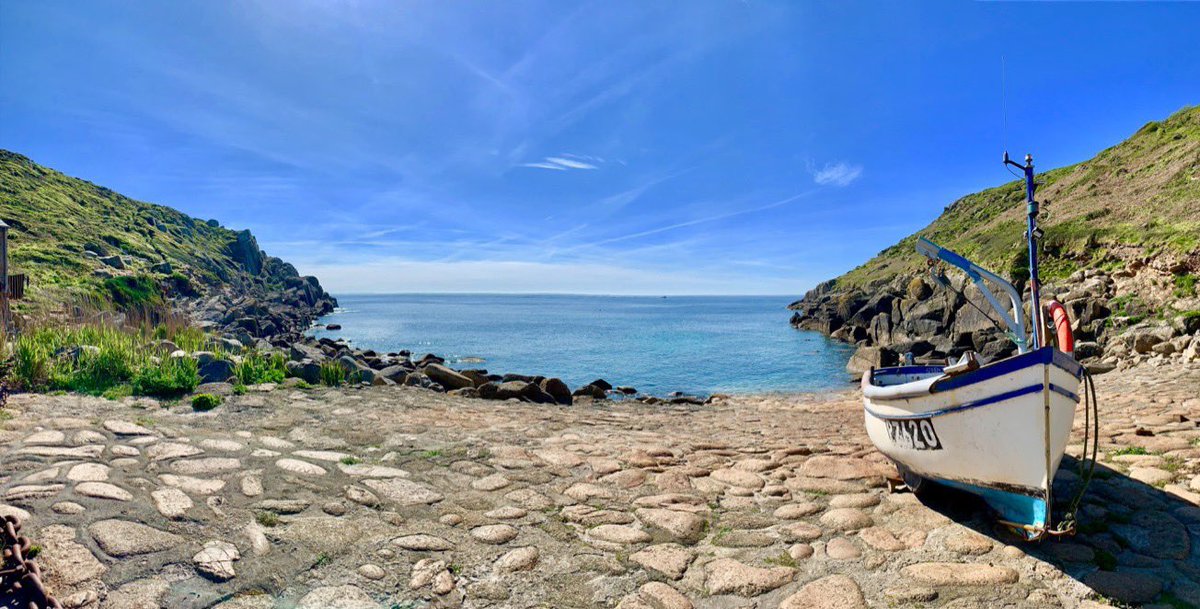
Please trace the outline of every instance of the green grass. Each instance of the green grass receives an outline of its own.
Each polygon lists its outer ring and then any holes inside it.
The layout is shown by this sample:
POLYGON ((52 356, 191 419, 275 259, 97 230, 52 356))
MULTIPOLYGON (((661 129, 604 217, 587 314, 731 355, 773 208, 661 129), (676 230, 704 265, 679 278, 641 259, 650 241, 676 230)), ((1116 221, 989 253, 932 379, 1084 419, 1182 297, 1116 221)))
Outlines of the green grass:
POLYGON ((763 562, 770 566, 778 566, 792 568, 797 568, 798 564, 794 558, 788 552, 782 552, 777 556, 765 558, 763 562))
POLYGON ((190 358, 164 358, 156 365, 152 363, 142 368, 131 382, 134 394, 161 397, 178 397, 194 390, 200 384, 200 379, 197 362, 190 358))
POLYGON ((12 353, 11 381, 20 388, 37 391, 71 391, 116 399, 132 394, 171 397, 190 392, 200 382, 196 362, 189 358, 160 358, 147 344, 149 334, 103 325, 85 325, 68 327, 41 326, 25 330, 16 338, 12 353))
POLYGON ((220 396, 210 394, 198 394, 192 398, 191 403, 193 410, 200 411, 208 411, 220 406, 223 400, 220 396))
POLYGON ((1125 446, 1110 452, 1109 457, 1128 455, 1146 455, 1150 454, 1144 447, 1138 446, 1125 446))
POLYGON ((138 275, 136 276, 120 276, 106 279, 103 284, 108 296, 113 303, 123 309, 146 308, 156 307, 162 303, 161 289, 156 279, 146 275, 138 275))
POLYGON ((330 361, 325 361, 320 364, 319 377, 322 385, 334 387, 341 385, 347 381, 347 374, 345 369, 338 362, 330 361))
POLYGON ((1180 298, 1185 298, 1193 296, 1197 294, 1197 276, 1190 274, 1179 275, 1174 278, 1174 286, 1173 295, 1180 298))
POLYGON ((277 513, 266 511, 261 511, 256 514, 255 519, 259 524, 265 527, 275 527, 280 523, 280 519, 277 513))
POLYGON ((353 465, 357 464, 362 463, 362 460, 356 457, 352 456, 347 456, 340 459, 340 463, 347 465, 353 465))
POLYGON ((241 385, 252 385, 264 383, 280 383, 287 377, 286 360, 282 354, 263 355, 253 351, 243 355, 241 361, 234 365, 234 374, 241 385))

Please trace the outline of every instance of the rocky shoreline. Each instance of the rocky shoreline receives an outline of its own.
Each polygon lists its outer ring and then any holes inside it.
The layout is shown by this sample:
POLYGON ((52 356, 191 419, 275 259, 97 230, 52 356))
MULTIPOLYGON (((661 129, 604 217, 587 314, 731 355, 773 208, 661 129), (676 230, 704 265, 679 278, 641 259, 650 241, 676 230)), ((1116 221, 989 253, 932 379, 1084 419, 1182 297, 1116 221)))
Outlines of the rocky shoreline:
MULTIPOLYGON (((111 400, 78 395, 14 394, 0 421, 0 515, 17 515, 36 545, 48 589, 72 609, 312 609, 614 607, 621 609, 863 609, 867 607, 1017 608, 1182 607, 1200 605, 1200 364, 1148 361, 1099 377, 1101 465, 1081 508, 1079 535, 1033 544, 1021 542, 998 527, 980 503, 960 495, 888 493, 884 478, 896 474, 862 431, 861 401, 854 392, 733 397, 712 408, 673 404, 651 409, 627 402, 580 399, 572 409, 515 401, 492 403, 413 386, 348 388, 253 386, 209 412, 195 412, 185 403, 139 398, 111 400)), ((1056 492, 1068 498, 1078 482, 1070 457, 1057 475, 1056 492)), ((1080 413, 1068 454, 1080 455, 1083 421, 1080 413)))
POLYGON ((572 405, 578 400, 628 399, 647 404, 706 404, 725 397, 720 394, 704 397, 676 393, 662 397, 640 394, 635 387, 615 386, 603 379, 597 379, 573 390, 559 378, 534 375, 492 373, 482 368, 454 369, 446 365, 446 359, 428 352, 415 360, 412 353, 406 350, 386 353, 356 349, 343 340, 335 340, 325 337, 314 339, 309 337, 288 345, 287 370, 291 376, 313 384, 320 382, 321 365, 332 362, 342 367, 349 377, 365 385, 418 387, 462 397, 490 400, 515 400, 540 404, 572 405))
MULTIPOLYGON (((1013 354, 1015 346, 988 317, 998 319, 977 288, 959 274, 951 274, 952 289, 934 284, 924 275, 904 276, 867 288, 843 287, 836 280, 822 283, 790 306, 792 327, 820 332, 835 339, 859 346, 846 368, 855 374, 873 367, 895 366, 904 354, 912 353, 918 361, 939 362, 972 350, 991 360, 1013 354)), ((1124 269, 1111 272, 1094 269, 1079 271, 1064 280, 1046 283, 1041 290, 1043 302, 1055 299, 1062 302, 1070 314, 1078 358, 1095 374, 1148 361, 1190 362, 1200 360, 1200 296, 1180 294, 1175 279, 1189 274, 1197 260, 1138 259, 1129 263, 1124 269)))

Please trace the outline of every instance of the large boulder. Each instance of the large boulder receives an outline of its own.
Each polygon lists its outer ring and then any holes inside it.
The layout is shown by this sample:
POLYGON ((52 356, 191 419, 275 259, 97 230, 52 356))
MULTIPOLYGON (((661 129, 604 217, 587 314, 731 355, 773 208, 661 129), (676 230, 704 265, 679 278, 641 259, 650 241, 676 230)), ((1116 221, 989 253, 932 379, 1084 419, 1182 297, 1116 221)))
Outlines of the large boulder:
POLYGON ((99 258, 100 262, 110 267, 117 269, 125 269, 126 265, 120 255, 112 255, 99 258))
POLYGON ((471 388, 475 386, 474 381, 470 378, 441 364, 435 363, 429 363, 423 369, 424 373, 431 379, 441 385, 448 390, 471 388))
POLYGON ((289 375, 301 379, 310 384, 316 384, 320 382, 320 365, 312 360, 293 361, 286 362, 285 367, 289 375))
POLYGON ((593 382, 578 388, 572 393, 572 397, 591 397, 592 399, 599 400, 607 399, 607 391, 604 387, 593 382))
POLYGON ((198 372, 202 383, 224 382, 234 375, 234 364, 231 360, 223 359, 213 359, 200 364, 198 372))
POLYGON ((557 404, 569 405, 573 403, 572 395, 570 389, 565 382, 557 378, 548 378, 541 381, 540 387, 544 392, 552 397, 557 404))
POLYGON ((295 361, 301 361, 308 359, 317 362, 325 361, 326 357, 323 351, 317 346, 298 342, 290 345, 290 358, 295 361))
POLYGON ((486 399, 500 400, 515 399, 537 403, 555 403, 554 398, 544 391, 538 385, 522 381, 509 381, 499 384, 489 383, 479 387, 479 397, 486 399))
POLYGON ((386 378, 396 383, 403 383, 408 375, 414 369, 401 365, 390 365, 378 371, 377 376, 386 378))
POLYGON ((866 372, 872 368, 879 368, 897 365, 898 359, 896 352, 886 347, 870 346, 860 346, 852 356, 846 366, 848 372, 859 375, 866 372))
POLYGON ((1136 327, 1130 330, 1125 336, 1126 343, 1137 353, 1143 354, 1151 352, 1155 345, 1168 340, 1174 336, 1174 329, 1169 326, 1166 325, 1162 326, 1154 326, 1136 327))

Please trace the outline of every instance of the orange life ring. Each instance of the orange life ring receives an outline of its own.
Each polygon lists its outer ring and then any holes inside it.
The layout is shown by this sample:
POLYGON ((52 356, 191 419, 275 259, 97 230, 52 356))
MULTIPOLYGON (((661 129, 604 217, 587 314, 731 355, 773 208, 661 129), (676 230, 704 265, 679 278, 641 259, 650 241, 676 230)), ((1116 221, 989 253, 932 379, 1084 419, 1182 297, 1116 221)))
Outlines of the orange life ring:
POLYGON ((1072 354, 1074 349, 1074 342, 1069 315, 1063 305, 1057 301, 1051 300, 1047 305, 1047 309, 1050 314, 1054 324, 1057 336, 1058 348, 1065 353, 1072 354))

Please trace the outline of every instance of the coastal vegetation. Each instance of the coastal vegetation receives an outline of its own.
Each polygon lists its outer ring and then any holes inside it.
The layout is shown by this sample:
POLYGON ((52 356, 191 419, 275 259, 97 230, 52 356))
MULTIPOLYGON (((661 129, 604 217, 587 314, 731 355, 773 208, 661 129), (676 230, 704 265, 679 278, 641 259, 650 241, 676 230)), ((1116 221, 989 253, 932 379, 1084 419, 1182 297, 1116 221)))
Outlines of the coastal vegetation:
POLYGON ((10 273, 24 273, 30 280, 23 299, 12 301, 17 315, 73 320, 72 309, 147 317, 162 311, 177 312, 185 309, 193 320, 219 323, 217 330, 239 328, 253 334, 250 339, 299 334, 317 316, 332 311, 336 303, 313 277, 301 277, 293 266, 262 251, 252 233, 223 227, 217 220, 201 220, 165 206, 134 200, 101 186, 48 169, 15 152, 0 149, 0 217, 8 226, 10 273))
MULTIPOLYGON (((222 344, 192 326, 158 325, 149 330, 100 324, 84 325, 45 325, 24 329, 12 343, 7 381, 16 388, 33 391, 69 391, 112 398, 139 395, 172 398, 190 393, 205 380, 208 370, 201 368, 215 362, 228 362, 229 378, 234 378, 239 385, 282 382, 287 375, 284 358, 280 353, 265 354, 252 350, 239 354, 228 353, 222 344)), ((217 380, 225 381, 217 371, 217 380)))
MULTIPOLYGON (((1200 273, 1200 108, 1186 107, 1162 121, 1151 121, 1127 139, 1087 161, 1038 173, 1039 225, 1044 232, 1040 254, 1043 299, 1060 300, 1069 309, 1078 357, 1094 371, 1110 371, 1122 360, 1161 356, 1200 359, 1198 280, 1200 273)), ((913 247, 921 236, 1005 276, 1020 290, 1028 289, 1028 255, 1024 238, 1026 209, 1023 181, 1016 180, 957 199, 933 222, 840 277, 822 283, 791 306, 793 326, 820 331, 860 347, 848 367, 855 372, 894 363, 901 352, 936 360, 973 350, 991 359, 1011 353, 1014 346, 979 309, 989 309, 976 288, 951 268, 952 289, 936 288, 926 275, 927 262, 913 247)))
MULTIPOLYGON (((1200 250, 1200 156, 1200 105, 1181 110, 1162 121, 1151 121, 1124 142, 1107 149, 1087 161, 1038 173, 1041 227, 1044 231, 1043 280, 1064 279, 1079 269, 1119 269, 1141 256, 1191 256, 1200 250)), ((1018 280, 1028 276, 1023 237, 1025 210, 1023 181, 1017 180, 962 197, 945 208, 942 214, 927 226, 835 280, 841 287, 866 287, 921 271, 925 261, 913 248, 918 237, 924 237, 961 254, 983 266, 1007 272, 1018 280)))

